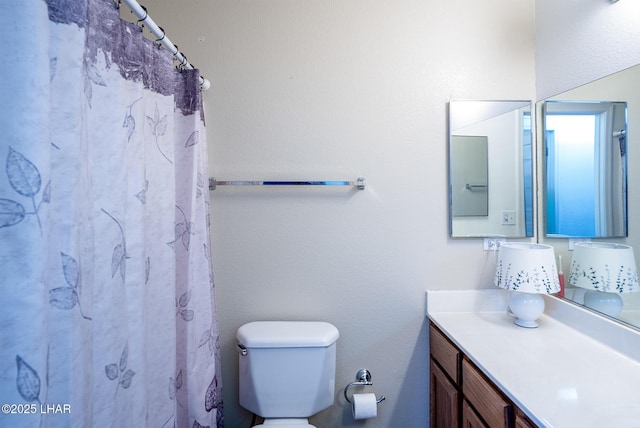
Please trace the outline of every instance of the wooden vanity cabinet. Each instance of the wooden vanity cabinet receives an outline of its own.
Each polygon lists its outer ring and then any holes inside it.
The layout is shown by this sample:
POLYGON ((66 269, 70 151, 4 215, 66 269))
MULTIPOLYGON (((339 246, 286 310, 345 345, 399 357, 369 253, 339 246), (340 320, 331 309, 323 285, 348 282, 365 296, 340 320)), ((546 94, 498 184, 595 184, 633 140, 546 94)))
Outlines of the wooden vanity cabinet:
MULTIPOLYGON (((462 412, 461 427, 466 428, 484 428, 487 426, 482 420, 478 414, 473 409, 467 400, 462 400, 462 412)), ((453 427, 455 425, 449 425, 453 427)))
POLYGON ((430 333, 430 419, 431 427, 459 427, 461 414, 460 410, 461 396, 461 391, 459 386, 461 353, 436 327, 432 325, 430 333))
POLYGON ((476 411, 489 427, 512 427, 514 415, 513 406, 503 395, 494 384, 489 381, 465 356, 462 361, 462 389, 464 398, 476 411))
POLYGON ((499 388, 488 379, 434 324, 430 323, 430 427, 435 428, 496 428, 501 427, 514 428, 536 428, 535 424, 502 393, 499 388))
POLYGON ((433 360, 431 360, 430 369, 430 419, 432 427, 459 427, 459 411, 460 395, 459 388, 450 380, 433 360))
POLYGON ((537 425, 526 416, 520 409, 516 409, 515 426, 515 428, 537 428, 537 425))

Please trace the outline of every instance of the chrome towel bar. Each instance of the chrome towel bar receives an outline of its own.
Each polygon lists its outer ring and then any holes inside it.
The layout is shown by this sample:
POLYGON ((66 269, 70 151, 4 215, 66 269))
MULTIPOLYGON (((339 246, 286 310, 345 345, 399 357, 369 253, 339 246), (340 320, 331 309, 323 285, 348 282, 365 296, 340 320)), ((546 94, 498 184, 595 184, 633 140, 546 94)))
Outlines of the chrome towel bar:
POLYGON ((474 191, 475 190, 486 190, 488 187, 488 185, 482 184, 473 184, 467 183, 465 187, 468 190, 474 191))
POLYGON ((217 180, 212 176, 209 180, 209 190, 215 190, 217 186, 223 185, 240 186, 355 186, 360 190, 364 190, 366 186, 366 178, 360 177, 355 181, 267 181, 233 180, 225 181, 217 180))

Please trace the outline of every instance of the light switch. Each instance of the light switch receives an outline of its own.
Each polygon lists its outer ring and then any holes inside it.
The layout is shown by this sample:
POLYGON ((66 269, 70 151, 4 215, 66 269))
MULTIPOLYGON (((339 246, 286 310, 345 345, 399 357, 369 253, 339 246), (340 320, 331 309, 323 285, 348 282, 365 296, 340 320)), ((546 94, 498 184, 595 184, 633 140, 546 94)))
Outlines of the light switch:
POLYGON ((515 217, 515 211, 511 210, 503 210, 501 216, 501 224, 504 225, 514 225, 516 224, 515 217))

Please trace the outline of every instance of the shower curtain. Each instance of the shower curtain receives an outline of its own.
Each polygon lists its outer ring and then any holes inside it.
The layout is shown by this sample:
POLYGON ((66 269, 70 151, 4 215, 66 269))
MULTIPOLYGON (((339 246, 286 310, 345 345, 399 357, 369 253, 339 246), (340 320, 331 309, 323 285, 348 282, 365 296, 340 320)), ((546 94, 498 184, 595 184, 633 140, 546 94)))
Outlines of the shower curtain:
POLYGON ((209 202, 206 140, 198 71, 176 71, 171 54, 143 37, 141 27, 122 21, 113 0, 0 0, 0 34, 5 53, 0 79, 0 393, 1 427, 219 427, 223 425, 219 344, 209 240, 209 202))

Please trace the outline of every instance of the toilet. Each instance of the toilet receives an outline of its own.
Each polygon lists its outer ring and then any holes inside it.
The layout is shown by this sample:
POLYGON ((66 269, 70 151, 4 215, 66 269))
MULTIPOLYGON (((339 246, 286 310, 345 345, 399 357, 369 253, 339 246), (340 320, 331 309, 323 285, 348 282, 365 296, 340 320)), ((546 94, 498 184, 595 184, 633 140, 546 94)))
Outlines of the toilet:
POLYGON ((242 407, 265 419, 263 423, 255 427, 281 428, 316 428, 309 424, 307 418, 331 406, 334 402, 335 388, 336 344, 339 334, 337 328, 330 323, 313 321, 257 321, 242 325, 237 332, 239 359, 239 400, 242 407))

